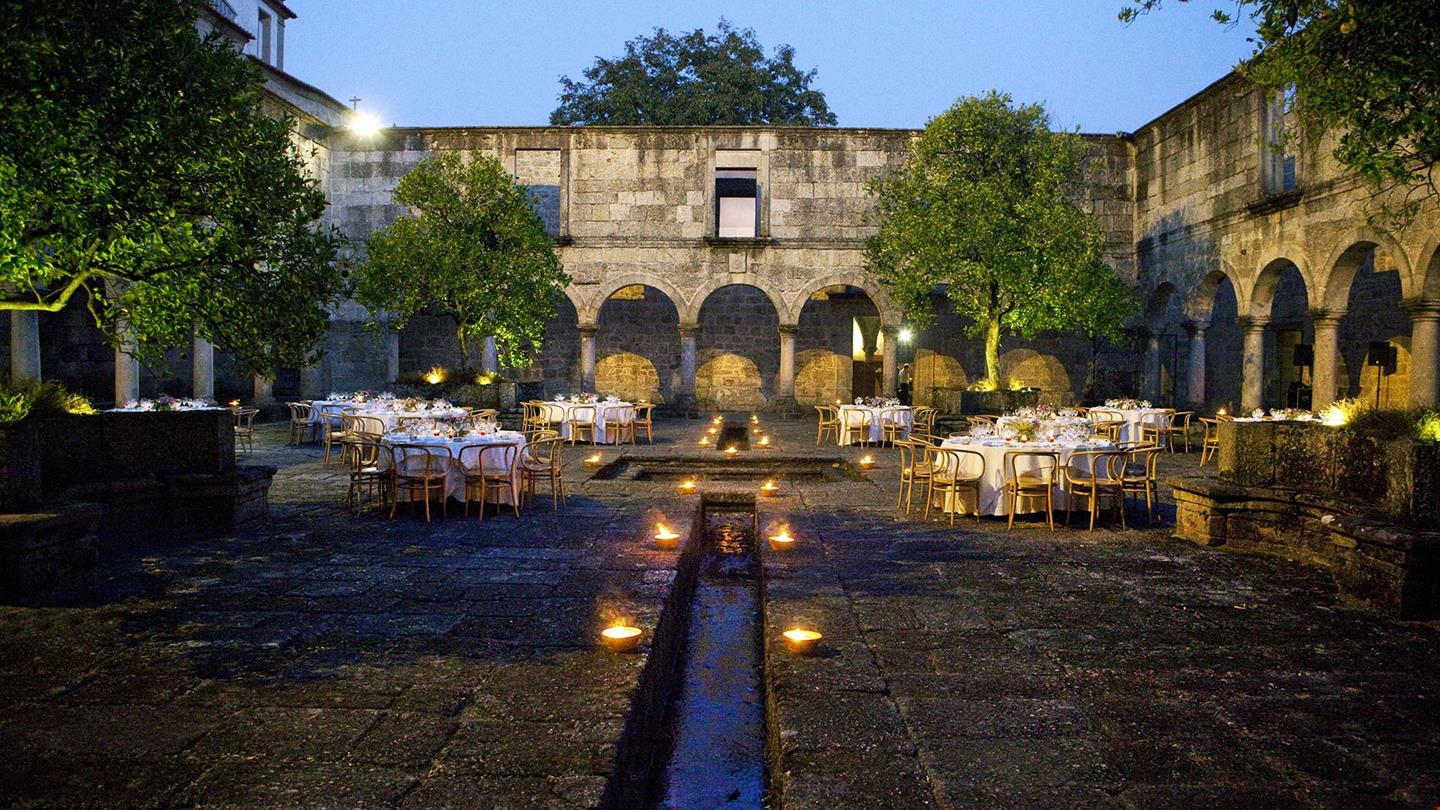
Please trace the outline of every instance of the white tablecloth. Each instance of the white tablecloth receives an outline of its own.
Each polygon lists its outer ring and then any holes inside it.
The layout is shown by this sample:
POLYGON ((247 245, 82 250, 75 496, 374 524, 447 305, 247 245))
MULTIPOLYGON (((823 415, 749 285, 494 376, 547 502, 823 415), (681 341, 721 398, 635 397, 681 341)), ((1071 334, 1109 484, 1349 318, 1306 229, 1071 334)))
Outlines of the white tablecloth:
MULTIPOLYGON (((1034 443, 1024 444, 994 440, 980 441, 963 437, 946 439, 941 443, 942 447, 960 450, 970 450, 980 453, 984 459, 984 471, 979 483, 979 511, 981 515, 1008 516, 1009 499, 1004 494, 1004 481, 1008 471, 1005 467, 1006 452, 1025 451, 1057 452, 1060 458, 1054 471, 1054 505, 1057 510, 1065 508, 1068 496, 1063 488, 1063 467, 1069 463, 1071 455, 1078 451, 1095 451, 1113 449, 1114 445, 1104 442, 1063 445, 1059 443, 1034 443)), ((973 495, 968 489, 956 496, 948 495, 943 507, 945 511, 959 511, 967 514, 974 511, 973 495)), ((1021 497, 1016 504, 1020 513, 1044 511, 1043 498, 1021 497)), ((979 461, 973 456, 961 455, 961 474, 968 477, 981 473, 979 461)), ((1033 471, 1040 467, 1041 461, 1032 457, 1016 459, 1015 465, 1017 474, 1033 471)))
POLYGON ((458 408, 409 411, 388 407, 360 404, 349 401, 329 401, 317 400, 312 403, 310 422, 316 425, 327 417, 334 419, 337 428, 342 411, 347 408, 355 408, 355 415, 377 418, 382 421, 387 432, 395 429, 401 419, 414 418, 429 420, 445 416, 462 419, 467 413, 464 409, 458 408))
POLYGON ((636 416, 635 405, 629 402, 620 401, 610 402, 603 401, 594 403, 544 402, 545 418, 552 423, 558 423, 560 435, 568 440, 571 434, 571 418, 577 408, 592 408, 595 421, 595 442, 600 444, 614 443, 620 440, 620 436, 612 436, 607 433, 604 424, 608 414, 611 421, 617 421, 633 425, 636 416))
MULTIPOLYGON (((487 471, 509 471, 511 480, 510 490, 504 503, 513 504, 520 494, 519 460, 523 457, 526 442, 523 434, 511 431, 502 431, 486 436, 475 435, 453 439, 431 436, 407 436, 400 434, 386 435, 381 442, 388 448, 401 444, 409 444, 448 449, 451 457, 445 480, 445 496, 464 500, 465 476, 466 468, 462 468, 460 459, 462 448, 473 445, 512 445, 516 447, 515 458, 516 463, 509 467, 490 467, 500 456, 494 453, 486 452, 487 471)), ((472 473, 476 472, 473 466, 478 458, 479 451, 472 451, 465 454, 472 473)), ((380 463, 382 469, 388 469, 391 463, 389 452, 381 454, 380 463)))
POLYGON ((883 425, 885 421, 892 421, 901 426, 901 438, 908 438, 913 426, 914 412, 909 406, 876 407, 861 405, 848 404, 839 406, 839 420, 841 425, 838 442, 842 447, 851 443, 851 431, 846 427, 852 425, 858 427, 862 425, 865 418, 864 414, 869 413, 871 419, 869 441, 879 443, 883 438, 883 425))
POLYGON ((1120 429, 1120 441, 1139 441, 1141 437, 1141 423, 1168 427, 1169 421, 1169 414, 1167 410, 1158 408, 1138 409, 1120 409, 1100 407, 1091 409, 1091 414, 1102 414, 1100 418, 1121 419, 1124 423, 1120 429), (1113 415, 1106 418, 1105 414, 1113 415))

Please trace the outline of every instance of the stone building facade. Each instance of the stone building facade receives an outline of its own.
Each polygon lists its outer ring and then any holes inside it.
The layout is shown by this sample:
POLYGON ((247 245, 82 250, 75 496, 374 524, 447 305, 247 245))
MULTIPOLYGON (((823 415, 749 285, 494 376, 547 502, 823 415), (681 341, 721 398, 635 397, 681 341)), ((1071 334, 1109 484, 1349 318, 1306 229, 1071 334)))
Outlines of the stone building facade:
MULTIPOLYGON (((746 127, 534 127, 392 128, 369 140, 345 129, 343 105, 267 64, 275 107, 297 117, 297 137, 314 156, 311 171, 331 198, 327 216, 361 252, 366 237, 404 213, 391 197, 398 180, 420 160, 440 152, 494 155, 530 190, 574 283, 566 290, 534 366, 506 371, 527 397, 582 390, 732 409, 789 407, 895 390, 898 364, 911 362, 918 401, 961 387, 984 372, 980 342, 965 337, 966 317, 943 306, 936 326, 902 343, 903 313, 864 274, 863 239, 874 230, 868 183, 903 162, 914 130, 746 127)), ((1131 133, 1089 136, 1090 206, 1106 231, 1108 260, 1144 303, 1125 345, 1112 346, 1064 333, 1004 341, 1001 361, 1008 375, 1064 401, 1133 393, 1155 401, 1206 410, 1304 404, 1319 407, 1338 397, 1360 396, 1391 404, 1436 404, 1440 305, 1440 204, 1432 200, 1403 232, 1388 233, 1366 225, 1367 190, 1333 163, 1331 139, 1304 137, 1289 151, 1268 146, 1280 118, 1270 94, 1231 74, 1131 133), (1366 364, 1374 343, 1396 347, 1393 372, 1366 364)), ((451 325, 442 318, 418 318, 402 333, 364 328, 371 315, 351 302, 336 309, 323 361, 312 369, 281 371, 281 393, 295 396, 386 385, 398 375, 459 362, 451 325)), ((41 368, 92 389, 113 375, 117 394, 233 390, 250 382, 225 378, 223 363, 199 344, 176 353, 177 366, 192 361, 191 386, 181 374, 141 373, 127 357, 96 349, 76 313, 10 319, 12 369, 41 368)), ((482 345, 473 353, 493 368, 495 354, 482 345)), ((269 397, 268 383, 256 381, 255 397, 269 397)))

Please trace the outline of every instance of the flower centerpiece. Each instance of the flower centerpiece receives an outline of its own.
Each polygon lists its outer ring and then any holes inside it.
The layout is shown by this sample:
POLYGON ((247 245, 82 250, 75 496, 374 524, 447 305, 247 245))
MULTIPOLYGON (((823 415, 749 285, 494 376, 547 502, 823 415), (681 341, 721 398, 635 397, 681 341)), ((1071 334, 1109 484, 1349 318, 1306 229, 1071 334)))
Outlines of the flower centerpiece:
POLYGON ((1001 420, 998 424, 1002 437, 1008 439, 1012 439, 1018 442, 1027 443, 1034 441, 1041 427, 1041 423, 1039 419, 1033 417, 1017 416, 1010 416, 1001 420))
POLYGON ((176 398, 166 395, 162 395, 153 401, 151 410, 156 411, 170 411, 179 410, 179 402, 176 398))
POLYGON ((570 402, 577 404, 593 404, 597 402, 598 396, 593 392, 581 392, 570 397, 570 402))
POLYGON ((352 401, 357 404, 366 404, 371 398, 371 393, 365 390, 361 390, 355 392, 351 397, 352 401))
POLYGON ((1270 410, 1270 419, 1280 421, 1312 421, 1315 417, 1310 411, 1298 408, 1275 408, 1270 410))
POLYGON ((419 401, 414 397, 408 397, 403 400, 400 403, 401 410, 408 412, 417 412, 419 408, 419 401))
POLYGON ((1141 400, 1128 397, 1106 400, 1104 404, 1106 408, 1121 410, 1141 410, 1151 408, 1151 403, 1147 400, 1141 400))

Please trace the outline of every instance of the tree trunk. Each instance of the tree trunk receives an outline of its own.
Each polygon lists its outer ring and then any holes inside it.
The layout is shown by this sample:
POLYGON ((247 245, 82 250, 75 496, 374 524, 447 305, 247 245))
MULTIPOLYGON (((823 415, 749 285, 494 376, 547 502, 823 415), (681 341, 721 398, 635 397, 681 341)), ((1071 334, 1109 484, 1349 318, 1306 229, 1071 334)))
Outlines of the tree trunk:
POLYGON ((985 382, 993 389, 998 390, 1001 385, 999 350, 1001 335, 1001 320, 999 316, 993 314, 988 317, 985 336, 985 350, 986 372, 985 382))
POLYGON ((465 330, 457 327, 456 333, 457 341, 459 348, 461 361, 460 366, 461 369, 469 368, 468 359, 468 349, 465 338, 465 330))

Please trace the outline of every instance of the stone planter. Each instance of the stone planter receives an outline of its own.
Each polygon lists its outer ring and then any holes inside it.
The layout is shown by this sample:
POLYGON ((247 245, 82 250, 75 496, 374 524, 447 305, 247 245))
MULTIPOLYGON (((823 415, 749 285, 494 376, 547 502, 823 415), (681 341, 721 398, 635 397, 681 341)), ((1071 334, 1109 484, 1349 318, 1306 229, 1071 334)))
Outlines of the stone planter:
POLYGON ((40 432, 33 421, 26 421, 0 428, 0 513, 13 512, 39 503, 43 496, 42 481, 42 446, 40 432))
POLYGON ((104 440, 112 477, 218 473, 230 471, 235 465, 234 438, 234 415, 224 410, 153 413, 133 413, 105 412, 100 415, 103 426, 104 440))
POLYGON ((989 391, 963 391, 960 395, 960 413, 964 415, 987 414, 998 415, 1013 411, 1020 407, 1033 407, 1039 405, 1040 391, 1027 389, 1018 391, 1011 390, 989 391))

